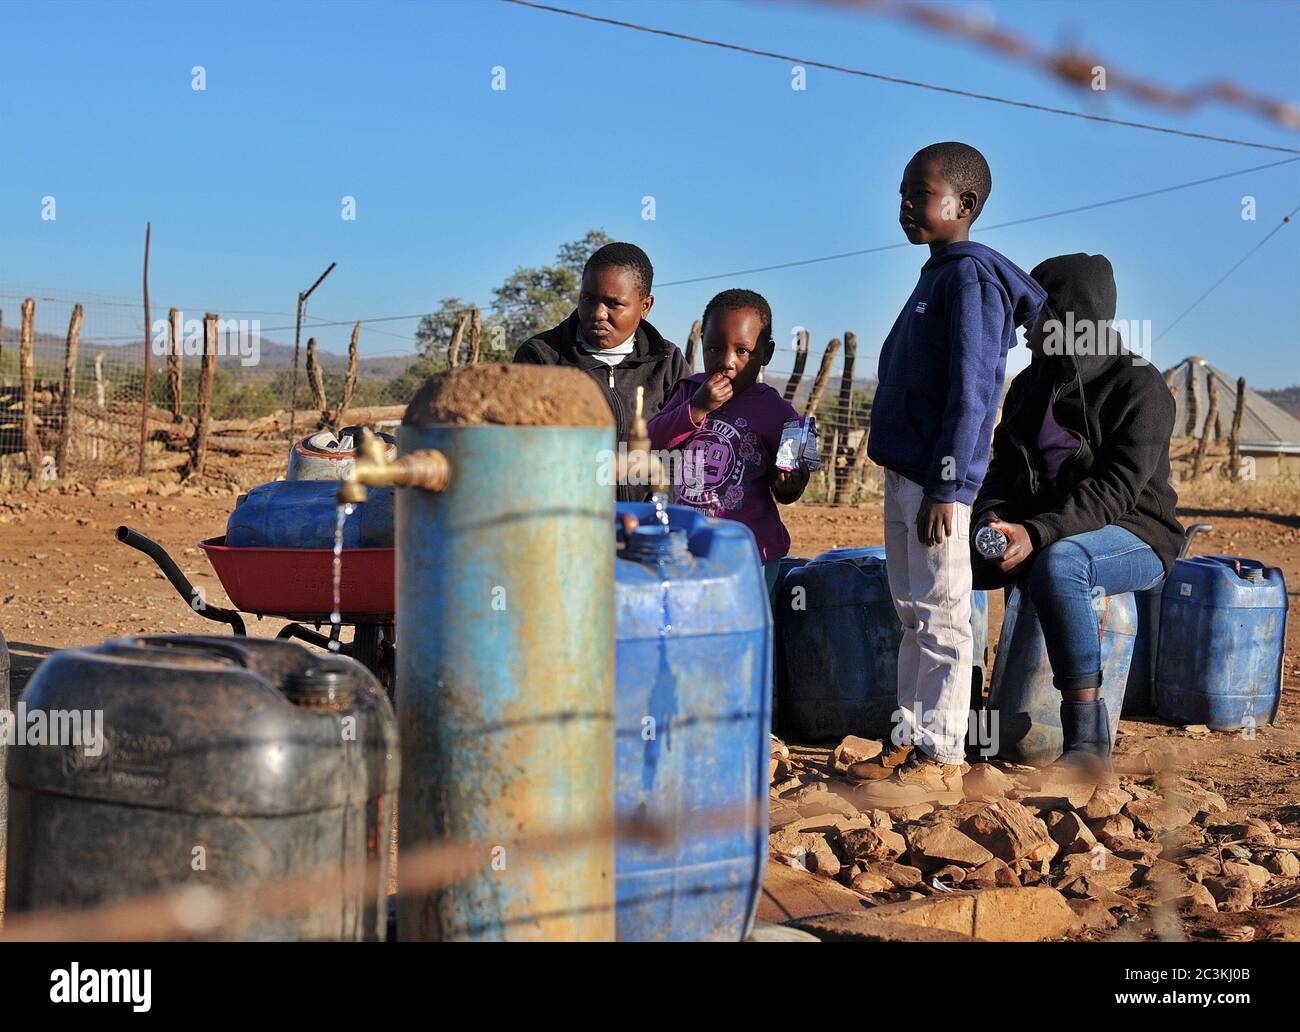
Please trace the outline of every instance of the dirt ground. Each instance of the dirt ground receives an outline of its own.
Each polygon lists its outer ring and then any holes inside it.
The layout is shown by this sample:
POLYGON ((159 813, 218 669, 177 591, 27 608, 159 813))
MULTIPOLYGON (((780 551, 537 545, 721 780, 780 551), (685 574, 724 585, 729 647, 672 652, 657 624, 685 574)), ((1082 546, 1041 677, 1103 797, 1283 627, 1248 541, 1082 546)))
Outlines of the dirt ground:
MULTIPOLYGON (((196 542, 222 533, 235 494, 97 497, 87 492, 46 491, 11 491, 0 500, 0 629, 8 640, 13 663, 15 696, 42 658, 57 648, 95 643, 112 636, 145 632, 224 633, 224 627, 204 620, 183 602, 150 560, 114 540, 115 528, 124 523, 161 542, 212 603, 229 604, 196 542)), ((1234 811, 1280 824, 1288 837, 1300 836, 1300 622, 1293 615, 1287 628, 1283 702, 1276 726, 1262 728, 1253 742, 1234 734, 1188 735, 1180 726, 1128 720, 1121 722, 1119 751, 1134 752, 1162 740, 1203 783, 1219 792, 1234 811)), ((1263 482, 1247 485, 1216 485, 1183 494, 1182 522, 1209 522, 1214 528, 1196 540, 1195 552, 1246 555, 1283 568, 1293 606, 1300 590, 1300 486, 1263 482)), ((802 503, 783 511, 793 539, 792 554, 810 556, 830 547, 883 543, 879 501, 839 509, 802 503)), ((249 633, 273 637, 285 620, 250 620, 249 633)), ((1300 917, 1300 886, 1274 904, 1300 917)), ((990 638, 995 641, 1001 615, 1000 597, 994 597, 990 615, 990 638)), ((1210 915, 1202 920, 1210 928, 1220 918, 1240 920, 1241 915, 1210 915)))

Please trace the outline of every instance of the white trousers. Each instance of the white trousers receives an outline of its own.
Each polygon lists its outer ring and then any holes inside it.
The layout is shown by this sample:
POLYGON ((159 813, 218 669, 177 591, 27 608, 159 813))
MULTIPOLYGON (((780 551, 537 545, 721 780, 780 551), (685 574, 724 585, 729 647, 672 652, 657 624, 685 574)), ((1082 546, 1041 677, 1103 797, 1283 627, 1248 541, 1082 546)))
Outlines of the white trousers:
POLYGON ((886 469, 884 513, 888 576, 893 601, 904 630, 899 650, 897 692, 899 707, 892 738, 896 744, 911 742, 935 760, 948 764, 964 763, 972 681, 973 649, 970 597, 973 582, 969 550, 970 506, 954 502, 952 534, 940 545, 928 547, 918 541, 915 519, 923 499, 922 486, 886 469))

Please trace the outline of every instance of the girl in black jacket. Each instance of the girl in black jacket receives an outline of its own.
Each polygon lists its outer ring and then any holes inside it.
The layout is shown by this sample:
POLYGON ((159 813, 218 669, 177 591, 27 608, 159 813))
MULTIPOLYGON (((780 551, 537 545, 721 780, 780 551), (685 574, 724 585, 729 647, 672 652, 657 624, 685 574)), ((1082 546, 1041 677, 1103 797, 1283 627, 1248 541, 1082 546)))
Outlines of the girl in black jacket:
POLYGON ((1146 589, 1160 582, 1178 553, 1184 532, 1175 515, 1176 497, 1170 482, 1169 443, 1174 421, 1174 401, 1162 377, 1147 360, 1127 352, 1112 324, 1117 301, 1112 266, 1104 256, 1077 254, 1048 259, 1030 273, 1049 296, 1028 335, 1032 364, 1012 381, 995 434, 989 470, 972 510, 972 525, 994 527, 1007 536, 1007 548, 999 560, 972 553, 976 588, 993 588, 1018 580, 1033 602, 1043 630, 1055 687, 1062 692, 1063 760, 1106 766, 1113 738, 1101 692, 1100 626, 1095 598, 1146 589))

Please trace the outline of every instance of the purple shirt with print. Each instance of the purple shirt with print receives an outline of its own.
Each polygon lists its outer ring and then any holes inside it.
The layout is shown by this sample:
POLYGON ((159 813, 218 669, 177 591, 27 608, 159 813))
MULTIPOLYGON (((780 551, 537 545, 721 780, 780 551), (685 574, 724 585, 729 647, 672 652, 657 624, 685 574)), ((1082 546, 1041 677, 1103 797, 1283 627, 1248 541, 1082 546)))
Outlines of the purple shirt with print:
POLYGON ((674 485, 673 501, 715 516, 740 522, 751 529, 764 562, 787 556, 791 540, 779 514, 771 486, 776 473, 774 460, 785 421, 799 416, 778 391, 763 383, 755 383, 706 416, 700 425, 691 421, 690 400, 708 374, 697 373, 677 382, 659 413, 648 424, 652 448, 683 451, 681 468, 692 474, 691 482, 674 485))
POLYGON ((1052 412, 1055 394, 1047 404, 1037 443, 1039 449, 1043 456, 1049 479, 1054 483, 1061 467, 1067 459, 1071 458, 1078 452, 1080 443, 1076 436, 1063 428, 1056 421, 1052 412))

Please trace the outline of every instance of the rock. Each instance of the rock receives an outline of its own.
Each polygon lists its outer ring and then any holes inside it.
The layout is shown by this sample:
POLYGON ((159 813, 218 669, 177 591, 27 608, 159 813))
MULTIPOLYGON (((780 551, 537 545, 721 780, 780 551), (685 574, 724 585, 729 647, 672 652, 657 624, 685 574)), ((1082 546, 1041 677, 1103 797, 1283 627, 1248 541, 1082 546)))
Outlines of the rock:
POLYGON ((1097 787, 1094 783, 1077 780, 1077 775, 1072 776, 1067 772, 1053 769, 1039 772, 1023 780, 1026 786, 1020 802, 1042 813, 1051 810, 1083 809, 1091 799, 1097 787))
POLYGON ((1088 825, 1098 839, 1103 841, 1108 838, 1113 837, 1131 838, 1135 836, 1135 826, 1133 820, 1122 813, 1105 818, 1087 821, 1088 825))
POLYGON ((1225 861, 1223 865, 1223 874, 1225 878, 1242 877, 1250 881, 1255 893, 1265 888, 1271 880, 1271 874, 1265 867, 1251 862, 1231 861, 1225 861))
POLYGON ((949 884, 958 884, 962 883, 966 876, 966 869, 952 864, 948 864, 931 873, 931 880, 936 879, 942 883, 949 884))
POLYGON ((1179 861, 1192 880, 1200 883, 1209 877, 1219 877, 1222 873, 1222 867, 1217 855, 1210 853, 1188 855, 1179 861))
POLYGON ((1052 815, 1054 820, 1049 821, 1049 833, 1054 841, 1060 846, 1061 853, 1066 855, 1081 852, 1089 852, 1098 843, 1094 834, 1076 811, 1054 811, 1052 815))
POLYGON ((1196 811, 1169 798, 1154 797, 1144 800, 1135 800, 1125 805, 1123 812, 1151 835, 1158 835, 1189 823, 1196 816, 1196 811))
POLYGON ((813 832, 799 828, 799 821, 788 826, 769 836, 769 848, 791 855, 807 854, 824 849, 833 851, 833 838, 837 833, 830 829, 820 829, 813 832))
POLYGON ((1026 807, 1014 801, 1000 799, 962 822, 959 827, 963 833, 1003 861, 1014 861, 1030 853, 1050 840, 1045 823, 1026 807))
POLYGON ((862 812, 861 817, 867 820, 872 827, 880 829, 893 830, 893 820, 887 811, 879 809, 871 809, 873 810, 862 812))
POLYGON ((950 864, 965 866, 978 866, 992 858, 992 853, 949 824, 938 824, 931 826, 909 826, 906 841, 908 855, 913 865, 924 871, 931 871, 950 864))
POLYGON ((1200 724, 1195 725, 1187 725, 1183 727, 1183 732, 1185 736, 1201 738, 1207 737, 1212 733, 1208 725, 1200 724))
POLYGON ((849 859, 871 861, 894 861, 907 851, 907 843, 903 836, 891 830, 875 828, 854 828, 841 833, 839 837, 840 848, 844 856, 849 859))
POLYGON ((1116 927, 1117 921, 1104 904, 1098 900, 1084 898, 1068 899, 1068 904, 1079 920, 1082 927, 1099 930, 1109 930, 1116 927))
POLYGON ((847 798, 833 790, 826 782, 818 782, 806 786, 783 800, 789 805, 793 805, 803 816, 808 817, 834 813, 849 817, 856 817, 859 811, 847 798))
POLYGON ((1112 890, 1129 887, 1137 869, 1135 863, 1110 853, 1099 845, 1093 852, 1086 854, 1073 854, 1066 857, 1060 866, 1062 872, 1056 877, 1058 885, 1084 875, 1112 890))
POLYGON ((802 815, 794 808, 783 803, 776 803, 771 806, 769 813, 769 832, 775 832, 788 825, 800 820, 802 815))
POLYGON ((833 878, 840 872, 841 864, 838 858, 830 848, 826 848, 808 853, 805 857, 805 867, 812 873, 829 878, 833 878))
POLYGON ((1275 852, 1266 854, 1261 859, 1261 865, 1274 875, 1285 878, 1293 878, 1300 877, 1300 861, 1292 852, 1275 852))
POLYGON ((1134 797, 1116 783, 1104 783, 1098 786, 1080 812, 1085 821, 1102 821, 1119 813, 1134 797))
POLYGON ((804 919, 798 922, 798 927, 820 941, 831 942, 969 942, 976 941, 973 937, 952 931, 896 921, 881 921, 876 915, 882 907, 860 913, 832 914, 804 919))
POLYGON ((1161 856, 1161 847, 1159 843, 1128 837, 1112 836, 1105 839, 1104 845, 1116 856, 1150 866, 1161 856))
POLYGON ((1030 868, 1020 872, 1018 875, 1021 886, 1035 886, 1044 881, 1044 876, 1036 869, 1030 868))
POLYGON ((1277 837, 1265 822, 1257 818, 1249 818, 1242 822, 1206 825, 1210 834, 1223 837, 1257 846, 1274 846, 1277 842, 1277 837))
POLYGON ((1054 840, 1046 839, 1026 854, 1025 858, 1040 865, 1049 863, 1059 854, 1060 848, 1054 840))
POLYGON ((832 763, 838 770, 846 770, 851 764, 875 758, 880 755, 883 750, 883 743, 877 740, 866 739, 855 736, 848 736, 836 747, 832 754, 832 763))
POLYGON ((866 871, 856 876, 849 886, 855 891, 867 895, 884 892, 892 891, 895 887, 894 883, 884 876, 871 871, 866 871))
POLYGON ((918 868, 902 864, 890 862, 872 863, 869 868, 871 872, 885 878, 890 881, 893 887, 904 889, 913 889, 922 882, 922 873, 918 868))
POLYGON ((984 799, 989 800, 1005 797, 1014 787, 1014 782, 1001 771, 989 763, 979 763, 973 765, 968 773, 963 776, 963 790, 967 799, 978 800, 984 799))
POLYGON ((995 886, 1006 887, 1012 887, 1020 884, 1016 872, 1004 861, 996 857, 971 871, 966 881, 979 880, 992 882, 995 886))
POLYGON ((1141 875, 1140 880, 1142 885, 1154 888, 1165 898, 1176 898, 1189 892, 1191 886, 1197 883, 1190 879, 1183 868, 1170 861, 1156 859, 1141 875))
POLYGON ((915 821, 935 811, 935 807, 928 803, 920 803, 898 808, 891 812, 899 822, 915 821))
POLYGON ((809 916, 860 909, 866 902, 860 895, 831 880, 816 877, 803 870, 790 868, 769 860, 766 871, 757 914, 760 920, 782 923, 809 916))
POLYGON ((1188 806, 1196 812, 1207 812, 1211 813, 1226 812, 1228 808, 1225 800, 1220 794, 1204 787, 1196 782, 1182 777, 1167 794, 1170 798, 1188 806))
POLYGON ((1204 843, 1205 835, 1201 829, 1193 825, 1188 825, 1183 827, 1174 829, 1160 836, 1158 841, 1161 848, 1161 856, 1167 859, 1176 860, 1201 847, 1204 843))
POLYGON ((1213 894, 1202 884, 1193 881, 1190 888, 1186 894, 1175 898, 1174 903, 1189 903, 1193 905, 1205 906, 1217 912, 1218 906, 1213 894))
POLYGON ((1202 884, 1213 896, 1220 912, 1241 912, 1249 910, 1253 907, 1254 893, 1251 882, 1243 877, 1219 877, 1206 879, 1202 884))
POLYGON ((1080 923, 1063 896, 1053 890, 1044 888, 1003 888, 942 893, 926 898, 882 906, 866 911, 866 916, 873 922, 902 924, 956 933, 987 941, 1036 941, 1059 937, 1077 928, 1080 923))
POLYGON ((1224 857, 1230 860, 1245 861, 1250 861, 1252 857, 1250 850, 1240 845, 1235 844, 1225 845, 1220 847, 1220 851, 1224 857))

